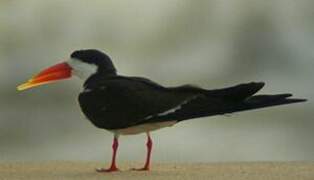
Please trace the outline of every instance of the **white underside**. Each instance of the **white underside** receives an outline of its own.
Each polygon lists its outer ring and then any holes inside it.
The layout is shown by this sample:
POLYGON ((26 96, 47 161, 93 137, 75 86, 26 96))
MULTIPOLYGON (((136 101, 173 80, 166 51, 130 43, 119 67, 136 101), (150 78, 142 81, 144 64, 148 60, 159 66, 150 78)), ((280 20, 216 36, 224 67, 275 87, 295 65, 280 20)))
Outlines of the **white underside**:
POLYGON ((112 131, 113 133, 123 135, 133 135, 143 133, 145 133, 167 127, 170 127, 177 123, 177 121, 169 121, 165 122, 155 123, 150 123, 134 126, 127 128, 115 130, 112 131))

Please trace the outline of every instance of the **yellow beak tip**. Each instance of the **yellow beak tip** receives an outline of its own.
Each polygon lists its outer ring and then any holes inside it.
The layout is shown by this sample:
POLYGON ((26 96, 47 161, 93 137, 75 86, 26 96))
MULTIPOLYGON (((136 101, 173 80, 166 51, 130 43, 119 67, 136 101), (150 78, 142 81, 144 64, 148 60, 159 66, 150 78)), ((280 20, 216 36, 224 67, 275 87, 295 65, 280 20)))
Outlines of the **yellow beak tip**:
POLYGON ((18 91, 22 91, 28 89, 28 86, 30 86, 26 83, 23 84, 18 86, 17 89, 18 91))

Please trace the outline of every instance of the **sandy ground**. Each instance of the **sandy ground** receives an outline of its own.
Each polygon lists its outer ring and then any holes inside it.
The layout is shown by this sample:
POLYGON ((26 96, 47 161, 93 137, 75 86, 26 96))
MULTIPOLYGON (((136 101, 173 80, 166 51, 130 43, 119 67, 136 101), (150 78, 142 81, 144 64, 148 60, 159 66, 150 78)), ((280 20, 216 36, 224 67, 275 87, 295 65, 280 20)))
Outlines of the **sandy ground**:
POLYGON ((210 163, 196 163, 186 164, 180 163, 176 164, 166 163, 154 164, 152 172, 134 172, 127 169, 139 166, 137 163, 132 164, 120 163, 121 172, 113 173, 97 173, 94 171, 95 167, 101 167, 102 164, 93 162, 67 162, 57 161, 55 162, 11 163, 0 163, 0 179, 7 179, 11 180, 18 179, 95 179, 109 179, 114 180, 131 179, 168 179, 175 180, 194 179, 233 180, 314 180, 314 163, 309 162, 305 163, 301 162, 273 163, 210 163))

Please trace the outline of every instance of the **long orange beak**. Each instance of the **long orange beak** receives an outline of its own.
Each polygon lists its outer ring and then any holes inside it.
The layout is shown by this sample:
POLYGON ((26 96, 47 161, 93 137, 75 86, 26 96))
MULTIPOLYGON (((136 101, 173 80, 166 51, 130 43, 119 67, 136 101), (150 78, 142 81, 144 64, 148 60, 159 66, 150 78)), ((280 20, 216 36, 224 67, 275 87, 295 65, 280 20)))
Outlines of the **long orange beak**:
POLYGON ((51 83, 60 80, 70 78, 72 73, 72 69, 68 64, 64 62, 65 63, 60 63, 46 69, 42 71, 37 75, 32 78, 25 83, 17 87, 18 90, 20 91, 24 90, 41 85, 51 83))

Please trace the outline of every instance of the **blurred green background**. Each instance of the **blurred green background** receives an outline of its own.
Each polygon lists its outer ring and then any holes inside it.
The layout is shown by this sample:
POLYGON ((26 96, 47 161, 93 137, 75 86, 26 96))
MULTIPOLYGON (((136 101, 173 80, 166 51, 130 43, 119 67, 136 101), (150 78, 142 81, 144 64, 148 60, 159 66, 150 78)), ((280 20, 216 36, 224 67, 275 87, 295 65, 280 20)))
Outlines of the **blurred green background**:
MULTIPOLYGON (((77 97, 82 87, 80 80, 74 79, 21 92, 16 91, 16 86, 44 68, 68 58, 71 52, 78 49, 95 48, 102 50, 110 55, 121 74, 147 77, 164 85, 169 86, 191 83, 207 88, 219 88, 252 81, 264 81, 268 83, 261 93, 282 93, 291 92, 297 97, 310 99, 307 103, 279 107, 224 116, 206 118, 189 121, 153 133, 155 144, 153 157, 155 161, 168 162, 261 161, 314 160, 314 104, 311 100, 314 96, 314 50, 314 1, 306 0, 275 0, 271 1, 251 0, 126 0, 86 1, 72 0, 0 0, 0 161, 69 160, 94 160, 108 162, 111 157, 111 133, 94 127, 82 114, 78 105, 77 97)), ((119 161, 143 161, 145 154, 145 135, 122 136, 119 154, 119 161)))

